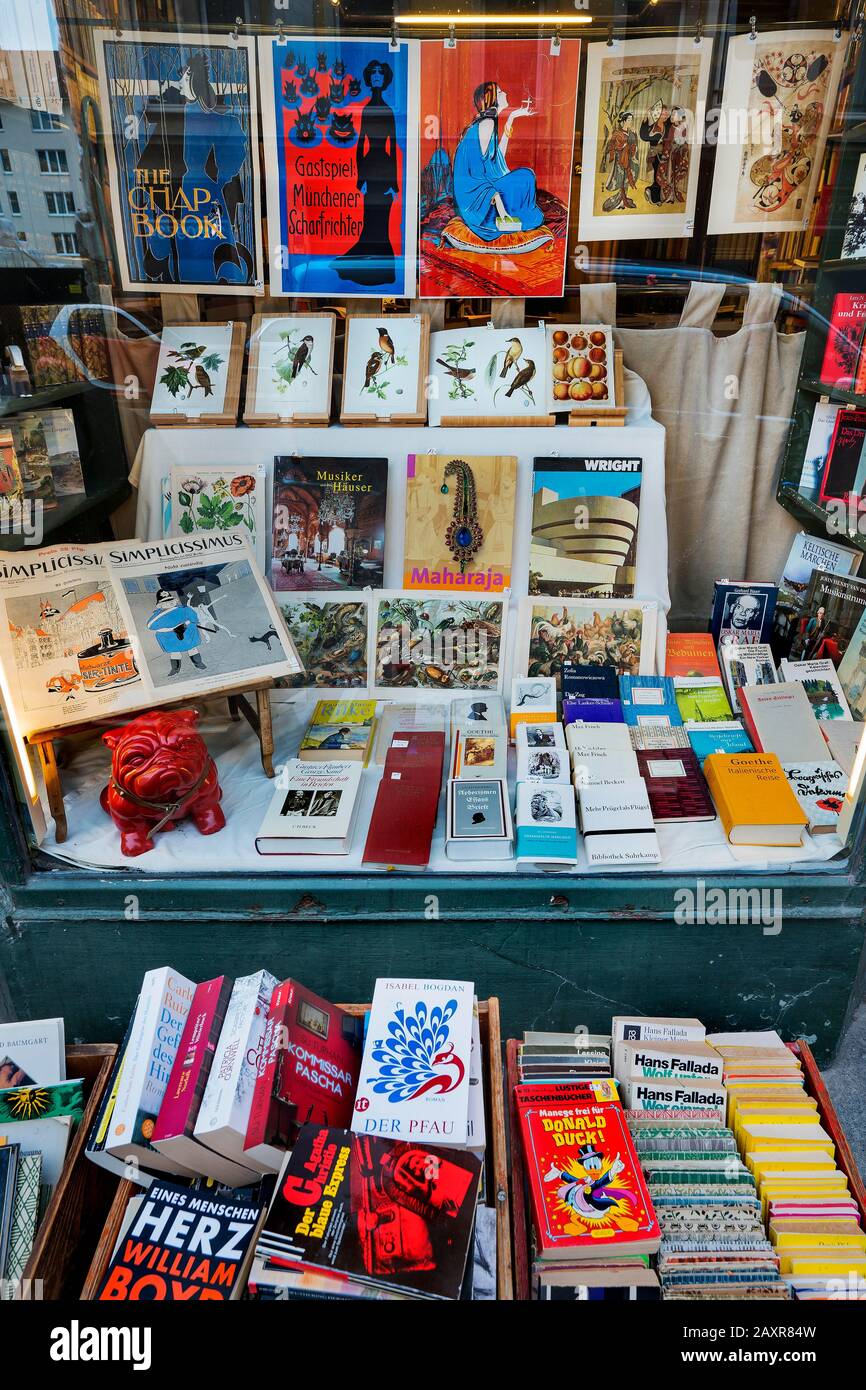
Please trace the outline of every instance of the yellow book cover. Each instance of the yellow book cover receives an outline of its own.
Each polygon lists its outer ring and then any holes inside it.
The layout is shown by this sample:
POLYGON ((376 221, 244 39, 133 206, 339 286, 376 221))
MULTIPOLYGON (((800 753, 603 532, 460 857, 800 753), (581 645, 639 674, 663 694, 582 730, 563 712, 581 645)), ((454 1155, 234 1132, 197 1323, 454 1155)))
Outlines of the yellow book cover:
POLYGON ((706 757, 703 772, 727 836, 733 844, 800 845, 808 820, 792 790, 776 755, 769 753, 736 754, 714 753, 706 757))
POLYGON ((751 1151, 768 1150, 788 1150, 821 1149, 832 1157, 835 1153, 835 1147, 831 1138, 819 1124, 799 1125, 795 1124, 759 1123, 751 1119, 743 1122, 740 1127, 745 1147, 751 1151))
POLYGON ((825 1170, 833 1171, 833 1159, 823 1151, 813 1151, 809 1153, 776 1154, 772 1157, 767 1157, 762 1151, 746 1153, 744 1159, 746 1165, 759 1183, 764 1176, 775 1174, 809 1172, 825 1170))
POLYGON ((319 700, 303 736, 298 755, 304 761, 332 760, 362 761, 366 765, 372 745, 375 724, 376 700, 319 700))
POLYGON ((827 1253, 817 1256, 798 1254, 791 1254, 780 1257, 780 1273, 796 1276, 801 1275, 820 1275, 844 1278, 848 1270, 855 1270, 862 1275, 866 1270, 866 1256, 860 1256, 856 1251, 849 1254, 841 1253, 834 1259, 827 1253))
POLYGON ((403 588, 408 589, 441 590, 461 596, 503 592, 510 587, 517 472, 517 457, 434 454, 409 455, 407 474, 403 588))
POLYGON ((842 1251, 851 1250, 866 1252, 866 1236, 862 1231, 858 1234, 843 1232, 836 1234, 812 1232, 778 1231, 771 1225, 770 1231, 773 1242, 778 1250, 821 1250, 830 1249, 842 1251))

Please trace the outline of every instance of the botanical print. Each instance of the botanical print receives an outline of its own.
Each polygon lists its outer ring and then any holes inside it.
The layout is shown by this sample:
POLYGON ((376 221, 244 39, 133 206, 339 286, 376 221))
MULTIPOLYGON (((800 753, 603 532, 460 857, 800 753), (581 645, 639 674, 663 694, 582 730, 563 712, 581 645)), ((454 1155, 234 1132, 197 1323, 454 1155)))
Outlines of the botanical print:
POLYGON ((170 325, 163 328, 157 369, 151 405, 151 414, 220 414, 224 408, 231 347, 232 331, 230 324, 195 325, 170 325))
POLYGON ((249 382, 246 413, 282 417, 328 415, 331 397, 331 376, 335 323, 333 315, 284 315, 262 318, 250 341, 250 364, 255 363, 254 381, 249 382))
POLYGON ((384 323, 381 318, 349 317, 346 328, 342 416, 410 416, 424 413, 422 390, 424 367, 420 363, 424 341, 422 316, 389 316, 384 323))
POLYGON ((851 202, 844 234, 840 257, 844 259, 860 259, 866 257, 866 154, 860 156, 852 192, 851 202))
POLYGON ((602 405, 613 406, 622 404, 616 400, 614 373, 614 348, 611 327, 602 325, 559 324, 546 327, 546 341, 549 395, 546 408, 553 411, 565 411, 602 405))
POLYGON ((407 467, 406 518, 404 549, 404 587, 408 589, 436 589, 501 592, 510 587, 514 511, 517 481, 517 459, 512 456, 461 456, 429 453, 409 456, 407 467))
POLYGON ((393 590, 373 595, 374 610, 371 631, 373 696, 385 698, 393 691, 412 688, 448 691, 501 690, 505 645, 506 599, 450 598, 393 590))
POLYGON ((269 231, 272 239, 270 289, 274 295, 377 297, 414 295, 417 179, 417 45, 407 41, 390 42, 386 39, 346 39, 325 35, 286 41, 264 37, 259 39, 269 231))
POLYGON ((586 240, 692 236, 702 130, 699 126, 705 103, 712 41, 650 39, 594 44, 588 46, 586 113, 583 146, 579 233, 586 240))
POLYGON ((259 294, 263 286, 255 60, 253 40, 192 34, 139 33, 130 38, 104 28, 94 33, 102 115, 107 126, 105 146, 108 160, 112 210, 123 288, 259 294))
POLYGON ((452 46, 435 39, 421 43, 420 296, 558 296, 563 293, 580 46, 580 40, 515 39, 502 41, 457 40, 452 46))
POLYGON ((263 465, 255 466, 249 471, 226 469, 212 465, 187 468, 180 465, 171 465, 171 514, 174 534, 190 534, 203 531, 225 531, 246 528, 260 565, 265 567, 265 524, 264 517, 266 470, 263 465))
POLYGON ((521 600, 518 646, 518 668, 530 677, 553 676, 558 680, 564 662, 613 666, 620 675, 653 674, 655 664, 656 604, 650 601, 621 602, 601 599, 544 601, 529 598, 521 600))
POLYGON ((827 132, 832 117, 844 48, 832 29, 759 33, 753 42, 748 34, 735 37, 729 41, 721 115, 733 127, 737 112, 745 119, 729 130, 720 126, 708 227, 710 234, 762 231, 799 231, 806 225, 821 168, 827 132))
POLYGON ((305 671, 287 679, 286 684, 293 687, 312 687, 320 690, 366 689, 368 681, 367 665, 369 602, 365 595, 346 593, 337 598, 306 594, 295 596, 281 595, 277 605, 294 642, 305 671))
POLYGON ((546 413, 548 396, 544 330, 539 328, 495 329, 485 327, 439 331, 430 335, 431 392, 428 404, 430 425, 439 424, 444 416, 498 416, 505 419, 546 413))

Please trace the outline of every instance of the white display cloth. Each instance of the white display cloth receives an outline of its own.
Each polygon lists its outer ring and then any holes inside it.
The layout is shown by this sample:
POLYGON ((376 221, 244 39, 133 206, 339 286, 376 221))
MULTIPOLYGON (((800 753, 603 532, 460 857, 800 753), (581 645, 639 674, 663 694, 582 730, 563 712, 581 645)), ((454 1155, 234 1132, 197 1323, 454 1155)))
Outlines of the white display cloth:
MULTIPOLYGON (((213 836, 202 836, 188 820, 170 832, 159 832, 154 850, 131 860, 121 855, 119 834, 99 803, 99 794, 106 781, 110 764, 108 751, 99 741, 81 747, 64 776, 69 836, 64 844, 56 847, 51 827, 44 848, 53 855, 82 866, 133 869, 137 872, 178 875, 221 873, 382 873, 381 869, 360 864, 381 769, 372 765, 364 772, 357 820, 350 853, 344 856, 298 855, 263 858, 256 853, 254 841, 275 788, 262 771, 257 740, 245 722, 234 724, 226 717, 224 704, 213 703, 199 727, 218 766, 227 826, 213 836)), ((726 842, 719 821, 659 827, 663 862, 660 869, 677 873, 730 872, 781 867, 775 850, 770 866, 766 852, 757 849, 732 851, 726 842)), ((271 696, 274 715, 275 767, 295 754, 315 697, 312 692, 275 691, 271 696)), ((443 786, 428 872, 458 874, 492 872, 511 875, 517 872, 513 861, 455 862, 445 856, 445 803, 443 786)), ((834 834, 814 838, 797 854, 786 853, 786 862, 797 860, 801 868, 839 852, 841 844, 834 834)), ((576 875, 596 877, 601 870, 587 868, 582 851, 576 875)), ((514 799, 514 750, 509 754, 509 781, 512 804, 514 799)), ((620 873, 658 872, 654 870, 616 870, 620 873)), ((574 875, 554 875, 558 881, 574 875)))

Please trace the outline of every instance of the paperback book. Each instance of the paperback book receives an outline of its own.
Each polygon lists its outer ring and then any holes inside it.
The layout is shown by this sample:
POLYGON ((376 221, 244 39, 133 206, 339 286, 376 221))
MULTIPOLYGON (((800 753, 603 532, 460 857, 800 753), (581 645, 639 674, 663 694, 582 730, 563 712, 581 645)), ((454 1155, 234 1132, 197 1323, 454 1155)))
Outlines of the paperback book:
POLYGON ((403 587, 407 589, 463 591, 500 593, 510 588, 514 509, 517 483, 517 459, 513 456, 456 456, 430 453, 408 455, 403 587))
POLYGON ((577 827, 575 793, 571 783, 542 785, 537 782, 517 782, 515 815, 517 867, 525 866, 549 869, 565 869, 577 864, 577 827))
POLYGON ((727 579, 715 582, 710 624, 712 637, 717 648, 730 644, 749 645, 769 642, 772 631, 777 592, 776 586, 768 583, 733 583, 727 579))
POLYGON ((194 1129, 195 1137, 212 1149, 239 1164, 244 1164, 244 1147, 257 1075, 263 1065, 266 1025, 272 995, 278 984, 276 977, 264 969, 235 980, 194 1129))
POLYGON ((563 458, 536 458, 533 467, 533 507, 530 558, 529 593, 562 596, 582 594, 603 598, 628 597, 634 593, 642 466, 641 457, 582 457, 563 458))
POLYGON ((349 852, 358 809, 363 766, 361 762, 336 760, 311 763, 298 758, 288 760, 281 769, 275 793, 255 840, 256 850, 261 855, 306 854, 345 854, 349 852))
POLYGON ((279 456, 274 460, 271 583, 274 590, 305 590, 382 588, 384 581, 384 558, 388 464, 387 458, 306 457, 279 456))

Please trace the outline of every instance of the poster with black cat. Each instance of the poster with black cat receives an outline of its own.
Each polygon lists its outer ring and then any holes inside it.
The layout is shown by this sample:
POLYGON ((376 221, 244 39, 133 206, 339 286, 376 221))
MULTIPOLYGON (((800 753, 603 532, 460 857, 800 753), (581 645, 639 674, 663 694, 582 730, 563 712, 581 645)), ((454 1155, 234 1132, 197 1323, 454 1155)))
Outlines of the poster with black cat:
POLYGON ((259 38, 271 294, 313 297, 353 297, 412 296, 415 292, 418 170, 418 43, 380 38, 348 39, 325 35, 299 39, 259 38))
POLYGON ((93 33, 116 247, 123 289, 261 295, 263 282, 256 72, 253 40, 191 33, 122 33, 99 28, 93 33))

